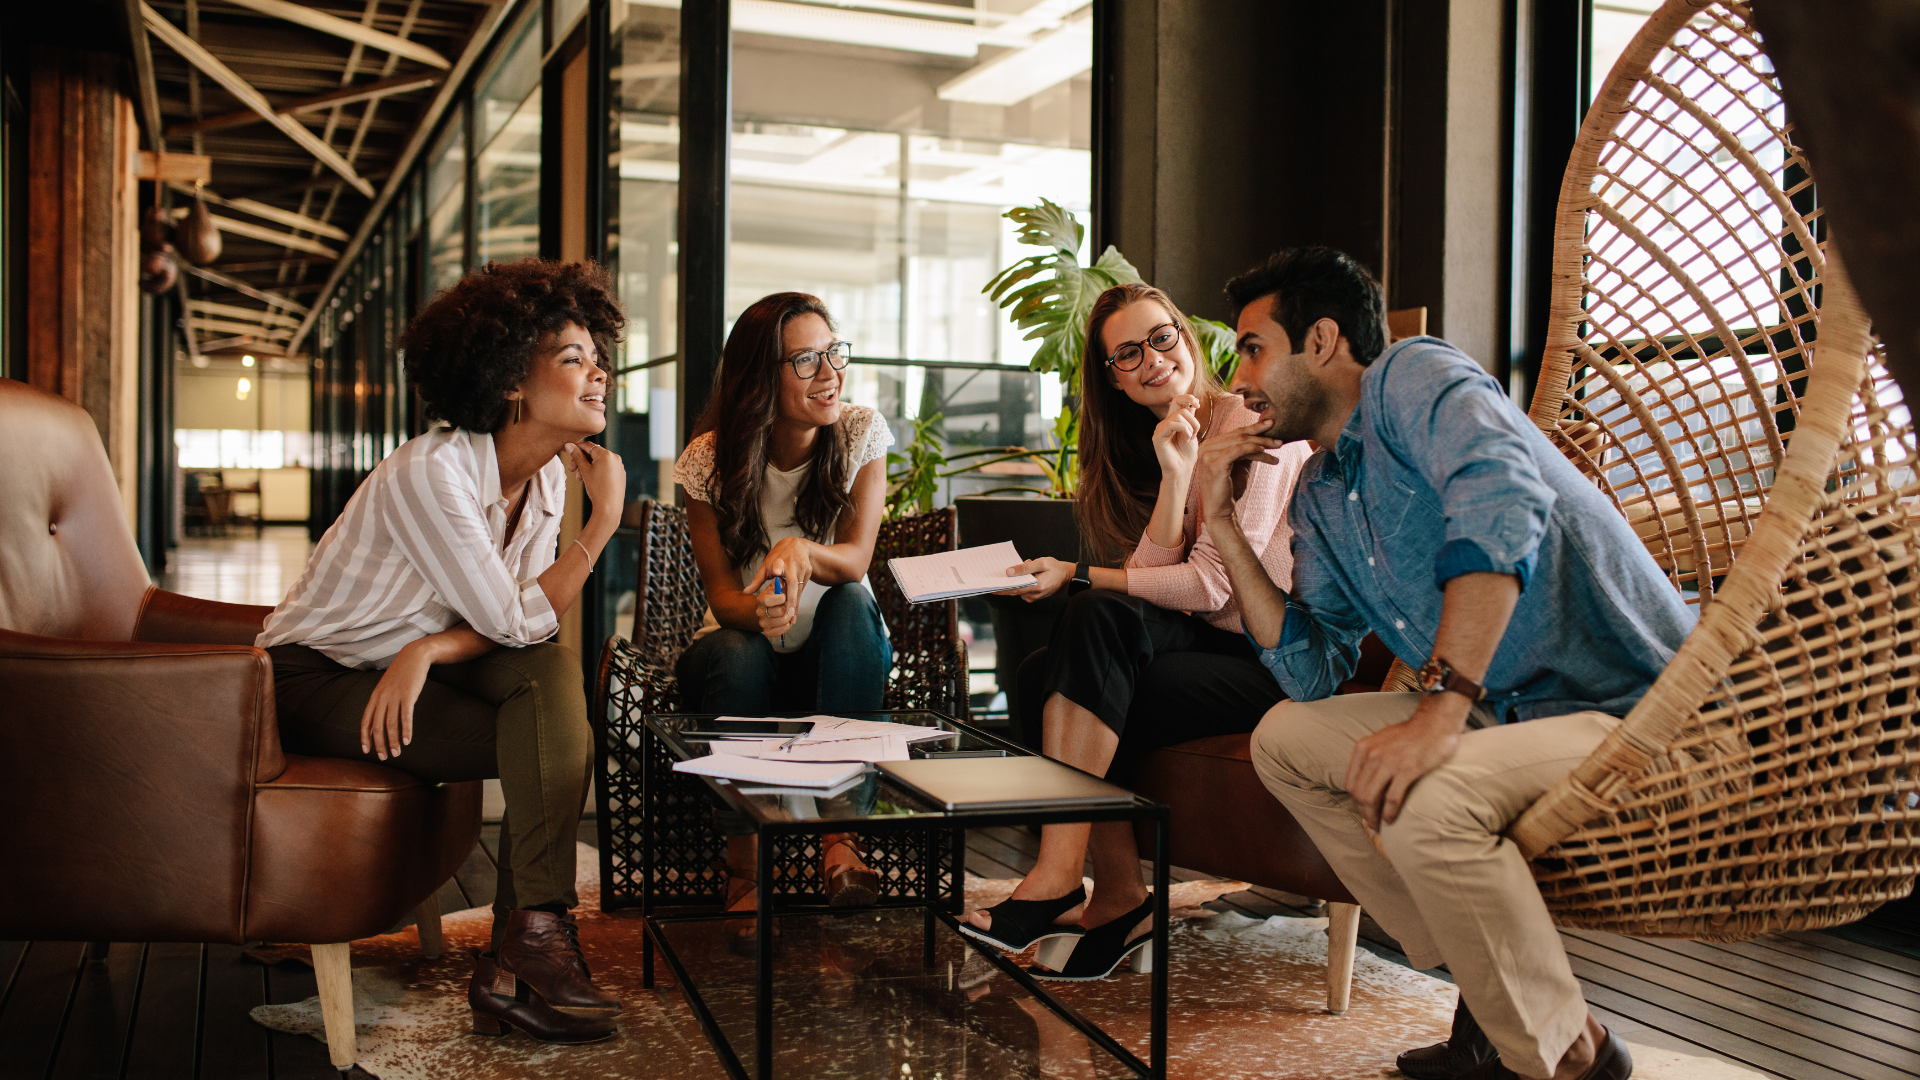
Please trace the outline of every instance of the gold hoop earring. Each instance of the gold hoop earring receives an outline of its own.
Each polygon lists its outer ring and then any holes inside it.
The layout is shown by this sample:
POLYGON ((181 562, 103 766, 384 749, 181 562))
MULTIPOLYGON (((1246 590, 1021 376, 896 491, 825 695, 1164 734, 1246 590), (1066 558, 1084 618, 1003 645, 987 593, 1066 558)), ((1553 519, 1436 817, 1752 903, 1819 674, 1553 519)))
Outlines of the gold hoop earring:
POLYGON ((514 424, 521 423, 521 400, 515 400, 515 407, 514 424))

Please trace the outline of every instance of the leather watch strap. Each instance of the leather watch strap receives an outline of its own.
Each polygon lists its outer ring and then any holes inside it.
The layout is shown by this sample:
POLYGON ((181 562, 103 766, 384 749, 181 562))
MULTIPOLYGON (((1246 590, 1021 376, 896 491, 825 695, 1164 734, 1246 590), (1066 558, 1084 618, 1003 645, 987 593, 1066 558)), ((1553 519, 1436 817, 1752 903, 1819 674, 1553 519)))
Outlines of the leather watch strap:
POLYGON ((1430 695, 1448 692, 1458 693, 1477 703, 1487 696, 1487 688, 1456 671, 1444 660, 1434 655, 1418 670, 1417 677, 1422 693, 1430 695))

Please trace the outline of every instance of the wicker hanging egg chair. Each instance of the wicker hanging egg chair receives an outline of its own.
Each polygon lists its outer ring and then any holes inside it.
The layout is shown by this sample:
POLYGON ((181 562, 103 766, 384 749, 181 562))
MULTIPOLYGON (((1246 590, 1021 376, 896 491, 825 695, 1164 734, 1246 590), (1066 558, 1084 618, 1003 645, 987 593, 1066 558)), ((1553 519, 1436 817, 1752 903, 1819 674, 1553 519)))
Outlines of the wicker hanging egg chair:
POLYGON ((1910 891, 1920 862, 1920 717, 1915 521, 1917 445, 1913 425, 1821 223, 1811 173, 1786 121, 1776 80, 1744 3, 1667 0, 1621 56, 1589 113, 1568 167, 1558 208, 1550 334, 1530 416, 1616 504, 1701 618, 1673 661, 1616 732, 1511 828, 1557 923, 1633 935, 1728 940, 1842 924, 1910 891))

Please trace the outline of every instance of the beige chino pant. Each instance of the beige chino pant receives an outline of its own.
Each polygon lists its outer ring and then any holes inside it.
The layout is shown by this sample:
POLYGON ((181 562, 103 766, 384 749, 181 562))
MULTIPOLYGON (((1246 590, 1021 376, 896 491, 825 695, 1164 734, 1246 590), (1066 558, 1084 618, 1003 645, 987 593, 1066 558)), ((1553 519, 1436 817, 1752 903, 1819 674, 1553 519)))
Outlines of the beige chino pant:
POLYGON ((1356 741, 1411 716, 1422 695, 1409 693, 1339 695, 1313 702, 1284 701, 1268 712, 1253 737, 1252 760, 1264 784, 1294 815, 1359 902, 1401 946, 1417 969, 1447 964, 1463 996, 1507 1067, 1524 1076, 1547 1078, 1583 1028, 1589 1011, 1527 864, 1503 832, 1533 801, 1569 773, 1620 721, 1593 711, 1499 726, 1477 705, 1454 759, 1423 777, 1410 790, 1396 822, 1383 828, 1376 849, 1343 782, 1356 741))

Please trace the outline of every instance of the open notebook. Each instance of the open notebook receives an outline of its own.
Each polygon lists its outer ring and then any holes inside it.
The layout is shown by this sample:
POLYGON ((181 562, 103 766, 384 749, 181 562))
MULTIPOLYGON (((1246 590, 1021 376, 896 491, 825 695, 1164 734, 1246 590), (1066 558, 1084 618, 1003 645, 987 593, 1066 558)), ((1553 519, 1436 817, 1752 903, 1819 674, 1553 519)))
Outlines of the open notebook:
POLYGON ((1011 541, 927 555, 889 559, 888 564, 905 596, 911 603, 923 603, 991 593, 1035 584, 1036 580, 1031 574, 1009 576, 1006 570, 1024 561, 1011 541))

